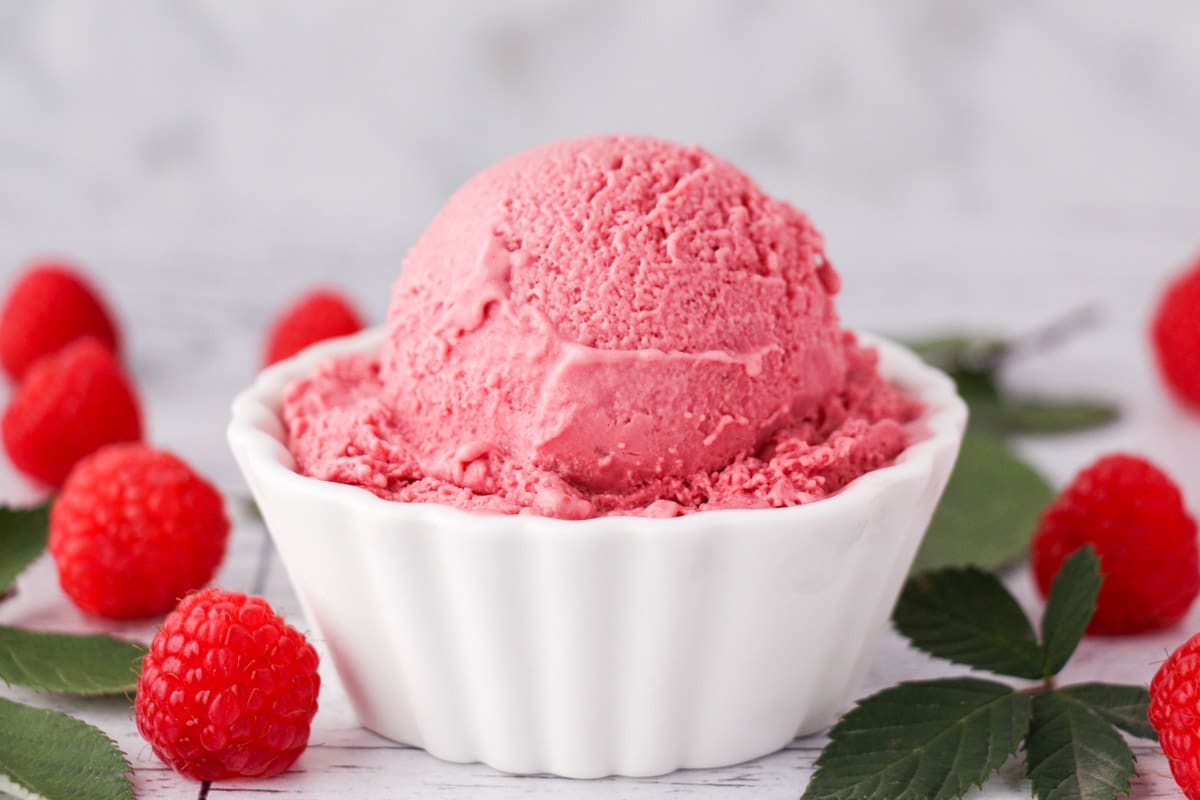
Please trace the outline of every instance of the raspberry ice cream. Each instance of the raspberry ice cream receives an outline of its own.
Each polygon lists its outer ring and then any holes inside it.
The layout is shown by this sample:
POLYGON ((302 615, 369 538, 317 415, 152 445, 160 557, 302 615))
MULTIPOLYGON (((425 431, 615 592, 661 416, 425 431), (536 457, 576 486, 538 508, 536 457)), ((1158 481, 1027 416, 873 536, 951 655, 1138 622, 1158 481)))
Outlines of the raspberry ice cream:
POLYGON ((702 150, 642 137, 592 137, 547 145, 510 158, 475 176, 452 197, 408 255, 393 294, 385 342, 377 358, 337 356, 288 389, 283 409, 298 470, 313 477, 361 486, 390 501, 447 503, 472 510, 581 518, 611 514, 670 516, 706 509, 793 506, 829 495, 861 474, 891 462, 908 443, 907 426, 919 409, 875 372, 875 355, 840 328, 833 303, 840 279, 824 255, 822 238, 804 213, 765 194, 742 171, 702 150))

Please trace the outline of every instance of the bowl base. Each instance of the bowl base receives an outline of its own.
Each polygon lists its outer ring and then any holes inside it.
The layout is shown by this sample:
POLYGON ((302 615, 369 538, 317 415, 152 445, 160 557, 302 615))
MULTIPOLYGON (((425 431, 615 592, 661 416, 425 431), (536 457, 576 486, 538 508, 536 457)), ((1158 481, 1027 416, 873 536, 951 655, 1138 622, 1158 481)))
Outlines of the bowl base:
POLYGON ((785 749, 792 739, 756 751, 723 758, 706 759, 698 762, 671 763, 673 759, 635 765, 615 765, 604 759, 572 758, 564 763, 533 763, 507 757, 470 756, 463 753, 400 740, 373 726, 363 724, 367 729, 380 736, 421 750, 443 762, 466 765, 481 764, 506 775, 552 777, 576 780, 595 780, 612 777, 646 779, 660 777, 684 770, 709 770, 745 764, 777 753, 785 749))

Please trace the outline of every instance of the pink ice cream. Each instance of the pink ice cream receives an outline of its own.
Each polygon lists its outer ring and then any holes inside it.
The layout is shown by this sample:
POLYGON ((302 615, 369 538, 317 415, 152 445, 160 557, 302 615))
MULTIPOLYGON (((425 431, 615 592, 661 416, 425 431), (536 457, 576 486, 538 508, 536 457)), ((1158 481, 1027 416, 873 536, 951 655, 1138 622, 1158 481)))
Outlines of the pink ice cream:
POLYGON ((904 448, 915 405, 877 376, 874 356, 840 328, 832 301, 840 280, 824 254, 823 240, 804 213, 763 193, 744 172, 702 150, 643 137, 592 137, 551 144, 517 155, 480 173, 454 194, 407 256, 389 311, 386 340, 378 357, 339 356, 290 388, 283 410, 297 467, 309 476, 361 486, 388 500, 449 503, 467 509, 580 518, 609 514, 674 515, 709 509, 793 505, 824 497, 865 472, 888 463, 904 448))

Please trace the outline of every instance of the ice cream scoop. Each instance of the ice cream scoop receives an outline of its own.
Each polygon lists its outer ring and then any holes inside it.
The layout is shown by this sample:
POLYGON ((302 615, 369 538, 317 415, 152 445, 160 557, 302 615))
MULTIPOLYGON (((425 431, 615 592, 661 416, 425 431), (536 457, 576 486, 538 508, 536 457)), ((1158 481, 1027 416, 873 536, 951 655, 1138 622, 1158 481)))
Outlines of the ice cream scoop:
POLYGON ((578 517, 635 508, 662 515, 722 505, 786 505, 811 499, 892 458, 905 446, 900 425, 915 409, 876 376, 873 357, 840 328, 833 301, 840 279, 824 253, 822 238, 804 212, 765 194, 743 171, 703 150, 648 137, 602 136, 553 143, 516 155, 477 174, 452 196, 408 254, 394 291, 378 365, 344 365, 290 396, 289 415, 296 458, 311 475, 363 484, 395 499, 438 499, 508 511, 526 508, 555 516, 578 517))
POLYGON ((644 137, 592 137, 547 145, 510 158, 475 176, 451 198, 409 254, 394 292, 382 362, 383 379, 400 417, 411 421, 423 465, 451 480, 470 474, 475 463, 492 455, 555 473, 583 488, 610 492, 657 477, 718 470, 787 423, 815 414, 846 377, 844 348, 832 301, 839 279, 822 253, 822 240, 805 214, 764 194, 742 171, 700 149, 644 137))

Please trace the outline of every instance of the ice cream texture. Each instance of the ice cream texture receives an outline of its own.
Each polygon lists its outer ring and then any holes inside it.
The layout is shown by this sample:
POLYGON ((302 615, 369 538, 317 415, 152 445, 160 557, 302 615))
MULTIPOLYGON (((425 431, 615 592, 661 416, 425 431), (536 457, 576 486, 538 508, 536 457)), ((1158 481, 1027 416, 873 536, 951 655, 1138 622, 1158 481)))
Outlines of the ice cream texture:
POLYGON ((377 355, 334 356, 287 390, 283 412, 297 468, 307 476, 361 486, 390 501, 445 503, 472 510, 578 519, 609 514, 673 516, 702 510, 789 506, 825 497, 869 470, 888 464, 906 447, 918 406, 878 376, 874 353, 841 328, 832 302, 840 282, 807 215, 765 193, 738 168, 702 150, 645 136, 570 139, 521 153, 477 174, 452 196, 408 254, 392 297, 383 347, 377 355))

